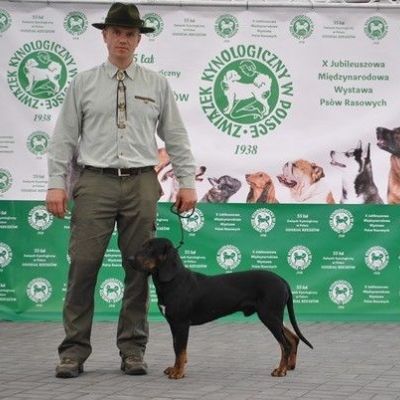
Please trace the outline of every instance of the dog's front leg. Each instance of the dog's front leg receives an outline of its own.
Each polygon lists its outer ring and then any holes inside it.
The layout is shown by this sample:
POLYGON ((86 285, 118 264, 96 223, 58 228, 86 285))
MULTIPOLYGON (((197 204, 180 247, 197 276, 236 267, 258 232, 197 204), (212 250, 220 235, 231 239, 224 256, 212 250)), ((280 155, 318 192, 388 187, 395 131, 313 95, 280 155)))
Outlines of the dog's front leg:
POLYGON ((185 376, 184 371, 185 364, 187 361, 187 344, 188 340, 190 323, 174 323, 170 323, 170 328, 172 333, 173 339, 173 344, 175 355, 175 362, 174 366, 166 368, 163 372, 171 379, 180 379, 185 376))

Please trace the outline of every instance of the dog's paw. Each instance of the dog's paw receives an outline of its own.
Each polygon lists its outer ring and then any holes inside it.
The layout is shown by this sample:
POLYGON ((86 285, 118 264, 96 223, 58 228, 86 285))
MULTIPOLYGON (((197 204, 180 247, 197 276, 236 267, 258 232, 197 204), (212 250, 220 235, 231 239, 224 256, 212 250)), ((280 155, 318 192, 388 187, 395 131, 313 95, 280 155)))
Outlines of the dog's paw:
POLYGON ((286 376, 287 371, 284 367, 284 369, 280 368, 277 368, 272 371, 271 376, 276 377, 281 377, 286 376))
POLYGON ((181 379, 185 377, 184 371, 175 367, 169 367, 164 370, 164 374, 168 375, 168 378, 171 379, 181 379))

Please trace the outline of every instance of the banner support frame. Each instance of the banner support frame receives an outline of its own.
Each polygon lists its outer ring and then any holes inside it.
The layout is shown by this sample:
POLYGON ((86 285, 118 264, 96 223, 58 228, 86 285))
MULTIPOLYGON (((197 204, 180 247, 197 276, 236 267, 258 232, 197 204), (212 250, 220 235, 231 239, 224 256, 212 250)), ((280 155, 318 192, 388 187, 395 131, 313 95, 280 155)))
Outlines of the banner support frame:
MULTIPOLYGON (((364 2, 361 0, 354 0, 352 3, 345 0, 293 0, 286 1, 280 0, 135 0, 135 4, 155 6, 170 6, 189 7, 193 6, 202 7, 219 7, 223 6, 230 7, 242 7, 246 9, 262 7, 282 7, 293 8, 293 7, 314 9, 319 8, 371 8, 376 10, 385 9, 400 9, 400 0, 383 0, 379 1, 371 0, 364 2)), ((88 0, 7 0, 7 2, 14 3, 45 3, 49 5, 56 3, 63 4, 111 4, 113 1, 105 0, 96 0, 94 1, 88 0)))

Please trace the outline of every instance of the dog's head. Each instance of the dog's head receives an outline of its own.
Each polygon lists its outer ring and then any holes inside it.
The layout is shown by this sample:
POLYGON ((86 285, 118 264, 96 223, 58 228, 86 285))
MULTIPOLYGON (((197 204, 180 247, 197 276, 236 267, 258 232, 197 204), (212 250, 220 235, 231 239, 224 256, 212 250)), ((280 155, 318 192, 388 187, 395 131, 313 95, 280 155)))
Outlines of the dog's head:
POLYGON ((272 180, 270 176, 266 173, 261 171, 253 173, 247 174, 245 176, 247 182, 252 189, 264 189, 271 185, 272 185, 272 180))
POLYGON ((231 82, 235 82, 240 81, 241 77, 237 71, 233 70, 228 70, 224 76, 223 80, 227 83, 231 82))
POLYGON ((208 179, 210 183, 213 187, 213 189, 219 192, 223 195, 227 197, 229 197, 236 193, 240 188, 241 186, 241 182, 235 178, 232 177, 227 175, 224 175, 217 179, 218 178, 208 178, 208 179))
POLYGON ((283 170, 281 174, 277 176, 279 182, 290 189, 301 188, 305 186, 309 186, 319 181, 325 176, 323 168, 312 162, 306 160, 300 159, 293 162, 288 162, 283 166, 283 170))
POLYGON ((363 149, 362 143, 363 142, 359 141, 357 147, 348 150, 343 152, 340 152, 332 150, 330 153, 331 161, 331 165, 343 169, 345 173, 355 174, 361 172, 364 168, 365 165, 370 164, 370 143, 368 143, 367 148, 363 149))
POLYGON ((395 156, 400 157, 400 127, 393 129, 388 129, 383 127, 379 127, 376 129, 377 145, 380 149, 387 151, 395 156))
POLYGON ((35 67, 39 66, 38 62, 35 59, 31 58, 26 61, 26 67, 29 68, 35 67))
POLYGON ((266 173, 261 171, 245 175, 246 180, 250 187, 250 191, 247 198, 247 202, 257 201, 262 202, 273 203, 277 202, 275 195, 275 188, 272 180, 270 176, 266 173))
POLYGON ((140 250, 132 257, 128 257, 128 265, 137 270, 153 276, 154 279, 163 282, 167 282, 173 279, 178 272, 181 265, 178 253, 170 240, 165 238, 154 238, 145 242, 140 250))

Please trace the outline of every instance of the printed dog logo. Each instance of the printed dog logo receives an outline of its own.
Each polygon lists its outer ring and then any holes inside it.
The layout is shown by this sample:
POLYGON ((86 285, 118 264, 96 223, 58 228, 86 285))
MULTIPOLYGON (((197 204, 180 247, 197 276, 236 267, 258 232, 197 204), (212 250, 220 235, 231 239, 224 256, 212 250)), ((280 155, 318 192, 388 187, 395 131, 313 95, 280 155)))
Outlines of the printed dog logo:
POLYGON ((40 67, 38 61, 33 58, 29 58, 25 64, 26 72, 26 76, 28 84, 25 90, 33 95, 38 83, 43 82, 51 83, 54 86, 51 88, 45 83, 46 90, 52 91, 54 95, 59 92, 60 88, 59 80, 62 69, 61 64, 52 61, 45 67, 40 67))
POLYGON ((341 169, 342 173, 342 188, 341 203, 360 204, 364 204, 368 203, 379 204, 383 203, 373 179, 372 166, 370 155, 370 143, 368 143, 367 148, 363 149, 362 143, 360 140, 357 146, 344 152, 330 151, 331 161, 331 165, 341 169))
POLYGON ((312 162, 306 160, 300 159, 293 162, 288 162, 284 165, 282 174, 278 175, 277 177, 280 183, 288 188, 289 188, 291 196, 296 202, 313 203, 335 203, 331 190, 327 186, 323 179, 325 176, 323 168, 312 162))
POLYGON ((268 75, 257 72, 255 66, 252 62, 247 60, 241 64, 240 69, 244 76, 253 78, 251 82, 243 82, 242 76, 238 71, 233 69, 226 72, 221 83, 221 87, 228 103, 224 111, 224 113, 234 119, 253 115, 254 119, 262 118, 268 115, 270 111, 268 101, 271 94, 271 90, 272 80, 268 75))
POLYGON ((377 146, 381 149, 390 153, 390 168, 387 193, 387 200, 388 204, 396 204, 400 203, 400 127, 393 129, 389 129, 382 127, 378 127, 376 130, 377 142, 377 146))

